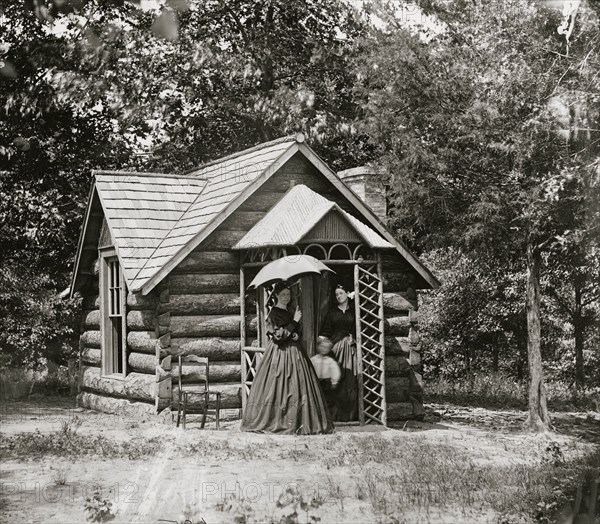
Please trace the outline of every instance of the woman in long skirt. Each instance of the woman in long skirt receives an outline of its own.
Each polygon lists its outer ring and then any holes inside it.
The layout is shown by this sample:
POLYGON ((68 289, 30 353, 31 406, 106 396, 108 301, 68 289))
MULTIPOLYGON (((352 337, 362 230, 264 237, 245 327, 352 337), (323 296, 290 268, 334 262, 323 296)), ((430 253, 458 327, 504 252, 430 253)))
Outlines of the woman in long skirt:
POLYGON ((241 427, 242 431, 289 434, 312 434, 329 433, 334 429, 316 373, 301 344, 299 325, 301 313, 298 307, 293 315, 287 309, 291 299, 291 289, 285 284, 278 284, 275 289, 276 303, 267 317, 267 347, 252 385, 243 416, 241 427))
POLYGON ((332 350, 342 371, 342 377, 337 388, 336 399, 336 406, 334 410, 334 421, 358 421, 358 381, 357 352, 355 339, 356 335, 356 325, 354 303, 349 300, 348 291, 342 284, 338 284, 335 291, 337 305, 329 310, 325 318, 321 334, 331 339, 334 344, 332 350))

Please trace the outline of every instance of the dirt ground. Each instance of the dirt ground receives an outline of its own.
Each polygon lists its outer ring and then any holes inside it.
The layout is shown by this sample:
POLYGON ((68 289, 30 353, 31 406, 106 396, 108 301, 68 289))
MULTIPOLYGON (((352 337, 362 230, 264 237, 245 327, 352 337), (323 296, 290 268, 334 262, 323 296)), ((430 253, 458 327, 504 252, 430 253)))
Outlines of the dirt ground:
MULTIPOLYGON (((24 434, 57 432, 76 417, 81 423, 76 435, 94 437, 100 435, 115 443, 134 442, 140 446, 161 442, 158 451, 145 458, 103 458, 100 454, 74 458, 50 456, 11 457, 5 454, 0 467, 0 519, 2 523, 24 522, 72 523, 86 521, 85 500, 97 492, 99 504, 109 501, 114 523, 182 522, 186 519, 205 523, 278 521, 297 506, 298 522, 358 523, 377 522, 497 522, 498 514, 483 505, 436 508, 435 504, 411 510, 400 519, 396 517, 387 519, 369 484, 364 484, 363 460, 354 462, 353 456, 339 452, 347 447, 358 450, 362 439, 368 445, 389 440, 403 449, 430 444, 468 453, 477 468, 525 464, 539 459, 551 442, 556 443, 565 455, 585 453, 600 443, 600 413, 574 413, 555 415, 556 432, 543 435, 532 435, 518 431, 525 414, 520 412, 483 410, 440 405, 428 406, 428 414, 424 422, 410 421, 395 428, 339 426, 333 435, 305 437, 262 435, 239 432, 239 421, 225 422, 218 433, 211 422, 204 431, 194 422, 184 431, 173 426, 144 422, 78 409, 70 398, 42 398, 23 402, 4 402, 1 406, 0 440, 6 441, 24 434)), ((403 467, 402 463, 377 464, 382 471, 403 467)))

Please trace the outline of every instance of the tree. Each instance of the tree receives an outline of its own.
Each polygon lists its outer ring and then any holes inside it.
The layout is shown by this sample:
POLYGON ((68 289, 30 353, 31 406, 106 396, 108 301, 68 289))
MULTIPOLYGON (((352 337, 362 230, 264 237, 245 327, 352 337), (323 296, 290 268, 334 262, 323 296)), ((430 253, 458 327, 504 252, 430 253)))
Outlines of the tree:
POLYGON ((77 301, 61 300, 57 293, 67 287, 86 194, 89 189, 89 174, 92 167, 115 167, 125 156, 127 146, 112 134, 111 113, 84 107, 63 97, 61 81, 80 70, 80 62, 67 37, 49 31, 43 20, 24 12, 19 3, 9 3, 2 11, 3 32, 0 41, 0 168, 0 238, 3 248, 0 258, 2 270, 2 292, 0 298, 0 343, 5 363, 38 367, 46 356, 59 361, 76 347, 72 335, 76 318, 77 301))
MULTIPOLYGON (((361 79, 358 95, 366 98, 364 130, 371 136, 387 172, 391 174, 393 227, 418 249, 455 245, 475 254, 524 262, 528 274, 526 295, 530 392, 528 426, 535 431, 551 427, 544 394, 540 344, 540 269, 543 253, 553 249, 564 230, 569 217, 562 204, 562 183, 569 172, 583 175, 572 169, 574 164, 548 101, 564 78, 566 66, 556 28, 560 23, 560 14, 521 0, 497 2, 446 2, 434 0, 419 3, 424 12, 435 16, 438 25, 413 29, 398 26, 393 17, 386 18, 394 30, 383 30, 369 52, 356 66, 361 79)), ((597 57, 592 24, 577 35, 597 57)), ((568 60, 574 60, 574 46, 568 60)))
POLYGON ((206 2, 169 0, 157 10, 143 11, 123 0, 84 1, 28 0, 24 5, 15 1, 2 8, 0 47, 0 151, 2 242, 1 268, 11 270, 9 281, 15 284, 0 303, 0 346, 16 362, 34 346, 36 358, 45 353, 41 342, 53 338, 34 328, 25 311, 33 306, 39 319, 56 326, 55 333, 68 334, 67 315, 62 315, 55 295, 68 285, 92 169, 130 169, 178 172, 268 139, 302 129, 327 159, 335 158, 335 167, 344 168, 359 162, 366 148, 364 141, 350 131, 356 108, 352 97, 349 58, 356 38, 365 28, 354 10, 341 1, 263 2, 210 0, 206 2), (17 282, 23 282, 23 302, 18 302, 17 282), (20 324, 33 329, 19 331, 20 324))

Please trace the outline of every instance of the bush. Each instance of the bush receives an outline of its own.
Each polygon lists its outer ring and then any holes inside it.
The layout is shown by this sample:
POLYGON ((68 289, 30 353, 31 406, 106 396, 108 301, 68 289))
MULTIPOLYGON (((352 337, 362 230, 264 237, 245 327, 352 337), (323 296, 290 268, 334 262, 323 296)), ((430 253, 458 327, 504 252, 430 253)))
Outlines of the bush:
POLYGON ((29 369, 40 369, 48 360, 60 364, 66 364, 69 358, 76 358, 78 351, 77 335, 80 316, 80 299, 61 298, 49 277, 37 275, 29 272, 19 273, 9 267, 0 272, 0 348, 0 367, 24 366, 29 369))

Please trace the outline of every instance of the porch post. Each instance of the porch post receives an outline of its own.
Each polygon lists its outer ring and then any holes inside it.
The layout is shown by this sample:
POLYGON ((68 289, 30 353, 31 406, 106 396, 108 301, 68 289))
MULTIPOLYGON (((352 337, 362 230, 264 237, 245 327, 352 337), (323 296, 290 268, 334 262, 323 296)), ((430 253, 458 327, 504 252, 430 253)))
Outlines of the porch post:
POLYGON ((382 422, 384 426, 387 426, 387 403, 386 399, 387 397, 385 376, 386 372, 385 341, 385 316, 383 300, 383 280, 382 261, 381 252, 376 252, 377 262, 377 272, 379 280, 378 288, 379 294, 379 306, 381 313, 379 325, 380 327, 380 338, 382 350, 381 355, 381 367, 383 371, 381 378, 382 378, 382 422))
MULTIPOLYGON (((242 415, 245 409, 247 399, 245 382, 247 375, 247 368, 244 348, 246 345, 246 328, 245 305, 245 276, 243 267, 240 263, 240 343, 241 374, 242 400, 242 415)), ((241 263, 241 255, 240 257, 240 261, 241 263)))
POLYGON ((363 389, 363 374, 362 351, 362 342, 360 316, 359 285, 359 266, 357 263, 354 267, 355 314, 356 332, 357 363, 358 383, 358 412, 360 426, 365 424, 364 406, 363 389))

